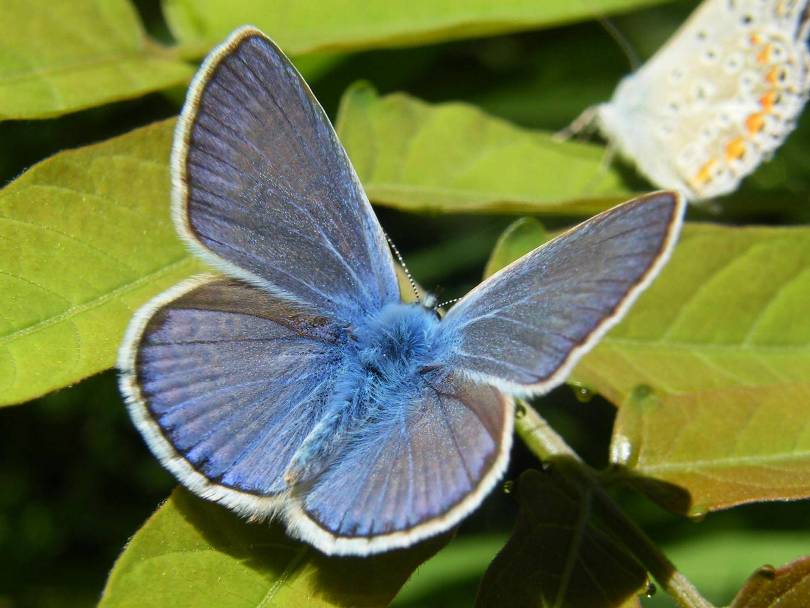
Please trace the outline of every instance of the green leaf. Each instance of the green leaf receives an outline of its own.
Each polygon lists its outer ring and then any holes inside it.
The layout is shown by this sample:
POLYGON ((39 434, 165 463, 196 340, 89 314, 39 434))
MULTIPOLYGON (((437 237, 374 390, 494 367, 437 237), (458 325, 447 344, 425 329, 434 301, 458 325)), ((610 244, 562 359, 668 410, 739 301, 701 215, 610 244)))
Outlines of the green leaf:
POLYGON ((498 240, 485 267, 484 276, 487 277, 536 248, 548 239, 548 234, 542 224, 534 218, 521 218, 510 225, 502 234, 498 240))
POLYGON ((476 587, 488 564, 501 549, 508 538, 500 534, 479 534, 468 536, 459 536, 450 541, 447 546, 419 567, 404 586, 393 602, 393 607, 420 607, 438 605, 443 605, 437 598, 452 597, 456 604, 468 606, 473 602, 476 587), (471 594, 469 600, 461 604, 462 598, 458 596, 469 588, 471 594))
POLYGON ((64 152, 38 164, 0 191, 0 293, 4 294, 0 326, 0 404, 18 403, 72 383, 114 365, 117 348, 134 310, 155 294, 202 268, 190 257, 176 235, 170 218, 168 160, 174 121, 164 121, 97 145, 64 152))
MULTIPOLYGON (((748 578, 750 573, 764 562, 773 563, 782 563, 792 560, 806 552, 810 542, 810 533, 804 525, 794 529, 780 529, 782 522, 764 529, 751 529, 751 523, 744 525, 745 517, 738 519, 729 514, 724 521, 707 520, 703 525, 684 529, 680 525, 675 531, 671 524, 658 529, 665 532, 661 547, 667 556, 678 566, 678 570, 694 584, 705 598, 718 606, 727 606, 748 578)), ((666 594, 660 593, 654 599, 652 606, 671 607, 666 594)))
POLYGON ((251 23, 263 29, 288 52, 295 54, 325 49, 352 49, 415 45, 545 27, 626 11, 660 2, 664 0, 590 0, 586 2, 571 2, 567 0, 503 0, 496 2, 485 0, 413 0, 409 2, 347 2, 343 0, 321 0, 317 3, 270 0, 258 3, 254 0, 163 0, 164 14, 175 37, 189 46, 210 46, 240 24, 251 23))
POLYGON ((0 29, 0 119, 44 118, 114 101, 131 98, 187 82, 193 73, 193 68, 147 37, 138 19, 137 13, 128 0, 72 0, 68 2, 33 2, 26 0, 6 0, 1 8, 0 29))
POLYGON ((371 199, 378 203, 410 211, 467 212, 514 212, 588 214, 601 210, 628 196, 619 175, 603 163, 604 149, 598 146, 575 142, 554 142, 550 134, 520 128, 461 103, 431 105, 404 94, 393 94, 381 98, 369 85, 361 83, 349 89, 342 100, 336 123, 337 131, 371 199))
POLYGON ((612 461, 626 468, 653 497, 671 510, 696 515, 750 501, 810 497, 810 433, 804 423, 810 391, 810 320, 805 309, 810 293, 810 231, 806 228, 736 228, 707 225, 688 226, 670 263, 624 321, 575 369, 574 377, 621 406, 615 425, 611 453, 612 461))
POLYGON ((135 535, 112 569, 100 603, 101 608, 148 607, 173 608, 212 606, 219 608, 264 608, 294 606, 323 607, 341 606, 364 607, 386 606, 415 568, 448 542, 447 534, 409 548, 366 558, 326 557, 310 546, 288 538, 280 525, 247 523, 223 507, 195 497, 183 489, 177 489, 135 535))
POLYGON ((623 403, 639 384, 647 385, 662 393, 674 395, 716 389, 771 387, 810 383, 810 317, 805 312, 810 289, 810 229, 789 227, 773 228, 758 227, 740 228, 706 224, 686 225, 671 260, 653 284, 641 297, 625 320, 578 366, 574 376, 618 405, 623 403))
POLYGON ((806 382, 762 387, 733 386, 681 394, 660 393, 641 384, 618 411, 611 448, 611 461, 625 468, 632 482, 664 506, 676 512, 699 516, 709 511, 730 507, 746 502, 805 498, 810 495, 810 432, 806 426, 807 405, 810 400, 810 384, 806 382))
POLYGON ((778 569, 768 566, 764 566, 754 573, 735 598, 730 608, 806 608, 810 603, 810 557, 804 557, 778 569))
POLYGON ((552 467, 548 472, 529 470, 520 477, 517 488, 520 511, 514 531, 508 543, 491 564, 482 580, 476 605, 480 608, 508 606, 564 606, 573 608, 598 607, 602 608, 639 606, 637 595, 647 589, 647 573, 620 541, 601 525, 598 516, 598 506, 586 488, 570 480, 552 467))
POLYGON ((736 228, 705 224, 687 224, 670 262, 629 313, 575 369, 571 380, 602 394, 620 408, 614 430, 611 459, 662 504, 675 511, 696 515, 748 501, 810 497, 810 432, 804 423, 810 392, 810 318, 805 311, 810 292, 810 228, 736 228))

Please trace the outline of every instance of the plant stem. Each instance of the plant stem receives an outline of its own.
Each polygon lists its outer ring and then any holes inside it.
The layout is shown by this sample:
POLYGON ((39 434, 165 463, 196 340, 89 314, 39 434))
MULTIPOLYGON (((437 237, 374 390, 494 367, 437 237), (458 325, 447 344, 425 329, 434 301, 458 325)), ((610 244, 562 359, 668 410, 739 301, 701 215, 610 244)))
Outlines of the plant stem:
POLYGON ((712 604, 702 597, 694 586, 660 550, 650 538, 625 514, 611 497, 604 490, 595 472, 589 467, 582 460, 557 432, 527 403, 519 401, 517 405, 516 426, 517 433, 530 450, 542 461, 565 459, 569 464, 568 470, 575 470, 577 477, 592 489, 594 498, 599 501, 600 513, 607 524, 618 533, 628 547, 655 579, 659 586, 672 596, 680 608, 715 608, 712 604))

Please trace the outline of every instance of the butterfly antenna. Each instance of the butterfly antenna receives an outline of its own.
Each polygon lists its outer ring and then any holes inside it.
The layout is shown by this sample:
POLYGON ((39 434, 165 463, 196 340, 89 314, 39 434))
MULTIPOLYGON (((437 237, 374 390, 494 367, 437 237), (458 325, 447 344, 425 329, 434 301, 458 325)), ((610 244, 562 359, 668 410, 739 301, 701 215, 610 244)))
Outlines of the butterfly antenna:
POLYGON ((613 22, 602 15, 598 20, 601 25, 617 44, 627 59, 632 71, 636 71, 641 66, 641 62, 637 52, 621 31, 617 28, 613 22))
POLYGON ((420 294, 416 284, 399 251, 390 237, 385 232, 384 235, 388 243, 399 263, 405 273, 414 294, 418 303, 421 301, 420 294))
POLYGON ((453 298, 455 299, 448 300, 436 305, 435 308, 442 308, 447 305, 452 304, 460 300, 462 298, 453 298))

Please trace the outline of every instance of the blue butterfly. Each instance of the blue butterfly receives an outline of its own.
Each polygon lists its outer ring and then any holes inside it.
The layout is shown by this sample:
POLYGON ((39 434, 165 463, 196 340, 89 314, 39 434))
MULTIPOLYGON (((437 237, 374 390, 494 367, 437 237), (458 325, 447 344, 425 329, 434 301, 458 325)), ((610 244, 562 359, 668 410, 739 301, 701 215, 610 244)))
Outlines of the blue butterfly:
POLYGON ((402 303, 393 260, 381 228, 332 126, 308 87, 282 52, 261 31, 245 26, 210 54, 193 81, 176 132, 173 153, 173 215, 178 231, 194 253, 224 274, 195 277, 156 297, 134 315, 119 355, 120 385, 133 420, 157 458, 190 490, 255 520, 278 515, 291 533, 329 554, 368 554, 405 546, 450 528, 478 506, 506 469, 513 433, 513 395, 539 395, 560 384, 581 356, 619 319, 665 263, 680 227, 684 204, 675 193, 650 194, 598 215, 530 253, 480 284, 442 317, 428 305, 402 303))

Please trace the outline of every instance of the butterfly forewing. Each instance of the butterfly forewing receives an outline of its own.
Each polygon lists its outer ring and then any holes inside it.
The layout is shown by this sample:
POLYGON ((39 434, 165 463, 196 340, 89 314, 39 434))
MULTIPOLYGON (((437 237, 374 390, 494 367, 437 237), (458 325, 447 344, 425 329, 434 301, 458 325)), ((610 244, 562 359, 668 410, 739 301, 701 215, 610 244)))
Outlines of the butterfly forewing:
POLYGON ((209 56, 193 84, 177 129, 173 156, 175 189, 174 212, 180 233, 208 260, 221 269, 323 313, 327 312, 346 320, 400 298, 392 260, 379 225, 328 119, 300 75, 276 46, 259 31, 244 27, 209 56))
POLYGON ((680 226, 684 202, 674 193, 663 192, 639 198, 600 214, 524 256, 477 287, 447 313, 442 328, 455 347, 449 361, 475 378, 517 393, 542 393, 560 383, 573 365, 609 327, 617 322, 635 298, 656 274, 668 256, 680 226))

